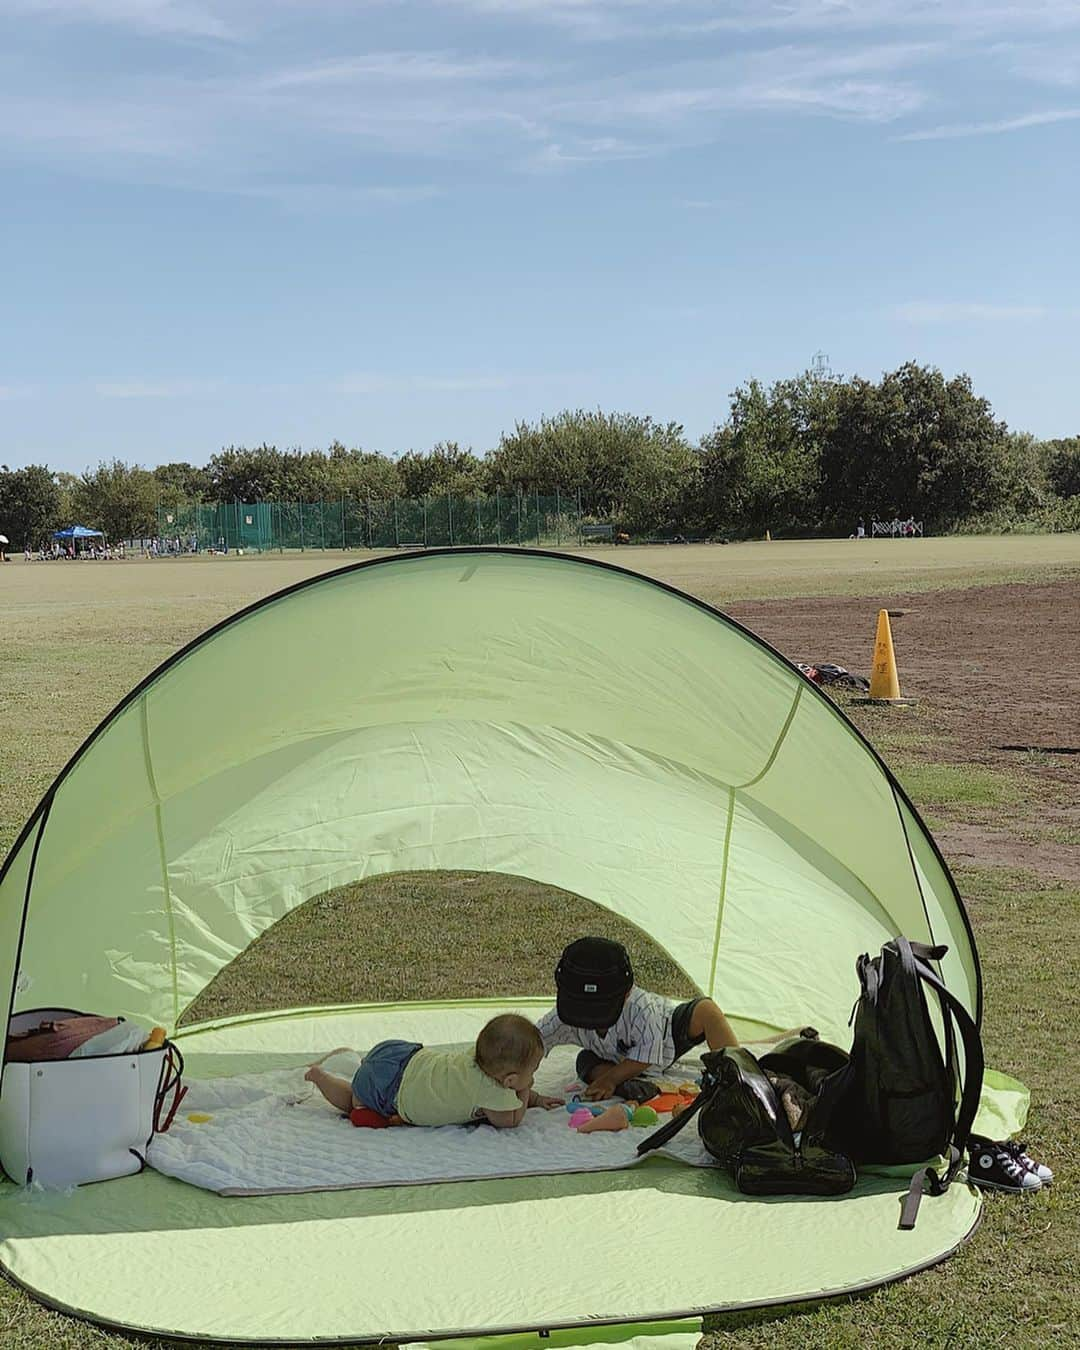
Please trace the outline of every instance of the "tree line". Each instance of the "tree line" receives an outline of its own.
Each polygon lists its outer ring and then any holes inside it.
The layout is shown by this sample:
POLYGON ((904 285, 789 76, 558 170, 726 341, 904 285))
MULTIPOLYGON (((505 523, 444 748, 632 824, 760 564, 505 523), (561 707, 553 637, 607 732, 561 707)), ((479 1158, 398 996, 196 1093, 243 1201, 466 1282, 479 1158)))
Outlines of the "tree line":
POLYGON ((938 369, 909 362, 877 380, 825 378, 811 371, 767 385, 752 379, 732 393, 726 418, 694 445, 679 424, 626 413, 567 410, 534 423, 520 422, 484 455, 450 441, 392 456, 334 443, 325 451, 229 445, 201 466, 179 461, 151 469, 114 459, 78 475, 52 472, 46 464, 0 470, 0 530, 17 546, 39 543, 54 528, 76 522, 104 530, 114 540, 156 534, 158 509, 191 502, 373 500, 526 492, 579 498, 585 518, 609 522, 633 536, 746 537, 764 533, 800 535, 852 533, 857 521, 915 516, 928 531, 1080 528, 1080 436, 1042 441, 999 420, 965 374, 947 380, 938 369))

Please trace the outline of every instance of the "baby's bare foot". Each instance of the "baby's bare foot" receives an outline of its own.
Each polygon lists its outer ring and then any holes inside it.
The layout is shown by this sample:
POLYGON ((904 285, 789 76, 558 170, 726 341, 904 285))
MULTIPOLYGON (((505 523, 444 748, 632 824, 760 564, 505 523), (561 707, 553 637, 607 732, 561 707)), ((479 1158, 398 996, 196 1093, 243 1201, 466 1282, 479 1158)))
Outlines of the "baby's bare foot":
POLYGON ((324 1072, 318 1064, 314 1064, 306 1070, 304 1077, 304 1081, 313 1082, 317 1082, 318 1079, 324 1072))

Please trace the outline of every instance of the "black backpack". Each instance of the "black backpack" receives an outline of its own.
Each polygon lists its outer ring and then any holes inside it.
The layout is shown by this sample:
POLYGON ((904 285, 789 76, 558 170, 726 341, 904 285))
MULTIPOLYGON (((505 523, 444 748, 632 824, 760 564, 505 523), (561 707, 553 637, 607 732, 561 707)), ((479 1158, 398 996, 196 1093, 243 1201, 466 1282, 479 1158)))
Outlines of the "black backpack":
POLYGON ((796 1193, 836 1194, 854 1184, 838 1185, 846 1162, 897 1165, 925 1162, 945 1154, 948 1164, 940 1174, 929 1165, 914 1172, 899 1227, 913 1228, 925 1181, 932 1196, 943 1193, 958 1170, 978 1105, 983 1077, 983 1054, 976 1024, 927 963, 945 956, 947 947, 929 947, 900 937, 885 944, 879 957, 860 956, 856 964, 862 991, 853 1011, 855 1027, 851 1054, 813 1039, 796 1039, 757 1059, 746 1049, 731 1049, 705 1054, 702 1090, 692 1107, 649 1137, 638 1148, 639 1155, 666 1142, 696 1113, 704 1147, 732 1170, 739 1188, 757 1194, 796 1193), (778 1097, 776 1082, 787 1078, 814 1094, 797 1141, 778 1097), (941 1006, 945 1046, 943 1058, 922 986, 932 988, 941 1006), (958 1094, 960 1074, 956 1034, 958 1028, 964 1050, 963 1092, 958 1094))
POLYGON ((739 1191, 755 1195, 799 1194, 838 1195, 851 1189, 857 1177, 851 1159, 824 1142, 829 1106, 819 1091, 821 1084, 840 1069, 849 1058, 843 1050, 814 1039, 797 1039, 786 1048, 757 1059, 748 1049, 737 1047, 704 1054, 701 1092, 688 1109, 645 1139, 637 1148, 639 1156, 664 1144, 697 1115, 699 1133, 705 1149, 731 1172, 739 1191), (796 1093, 802 1116, 794 1129, 782 1098, 796 1093))
POLYGON ((939 1195, 956 1175, 978 1106, 985 1067, 978 1027, 928 963, 946 955, 947 947, 913 943, 901 936, 885 944, 879 957, 860 956, 856 966, 862 990, 853 1012, 855 1029, 849 1062, 822 1086, 829 1122, 824 1136, 829 1146, 847 1153, 857 1163, 896 1165, 925 1162, 944 1154, 948 1163, 940 1174, 930 1167, 915 1172, 899 1226, 913 1228, 925 1180, 932 1195, 939 1195), (924 986, 932 990, 940 1004, 945 1048, 943 1056, 926 1001, 924 986), (963 1088, 957 1046, 957 1029, 963 1046, 963 1088))

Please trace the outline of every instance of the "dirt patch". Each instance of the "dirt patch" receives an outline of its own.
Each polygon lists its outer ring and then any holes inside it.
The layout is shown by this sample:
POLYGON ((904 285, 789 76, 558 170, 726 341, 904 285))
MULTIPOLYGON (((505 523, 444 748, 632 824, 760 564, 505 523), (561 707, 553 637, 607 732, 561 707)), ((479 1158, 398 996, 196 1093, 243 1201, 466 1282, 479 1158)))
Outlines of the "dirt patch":
POLYGON ((931 805, 935 836, 949 862, 966 866, 1019 868, 1056 882, 1080 883, 1080 848, 1076 844, 1080 797, 1080 756, 1010 752, 1001 746, 1080 745, 1080 663, 1074 661, 1067 635, 1075 629, 1076 583, 1040 585, 1006 585, 914 595, 885 593, 879 600, 837 597, 734 603, 729 612, 794 660, 837 662, 860 674, 869 673, 878 607, 908 611, 891 621, 903 694, 919 699, 916 710, 861 708, 840 697, 848 714, 894 764, 898 758, 956 765, 981 764, 1008 776, 1020 789, 997 827, 987 822, 987 807, 931 805))
MULTIPOLYGON (((891 622, 903 694, 920 698, 919 731, 933 740, 933 757, 940 760, 978 762, 1009 771, 1023 758, 1025 770, 1049 782, 1080 783, 1080 756, 1019 755, 999 748, 1004 745, 1080 746, 1080 664, 1074 658, 1067 635, 1076 631, 1077 585, 1066 582, 1042 585, 1008 585, 918 594, 883 594, 879 600, 830 597, 731 604, 730 612, 792 659, 835 661, 858 673, 869 673, 878 606, 909 611, 891 622)), ((874 709, 867 714, 853 714, 866 730, 882 712, 874 709)))
POLYGON ((1008 832, 960 822, 950 823, 934 830, 935 839, 952 864, 962 866, 1016 868, 1065 882, 1080 883, 1080 849, 1073 845, 1020 839, 1008 832))

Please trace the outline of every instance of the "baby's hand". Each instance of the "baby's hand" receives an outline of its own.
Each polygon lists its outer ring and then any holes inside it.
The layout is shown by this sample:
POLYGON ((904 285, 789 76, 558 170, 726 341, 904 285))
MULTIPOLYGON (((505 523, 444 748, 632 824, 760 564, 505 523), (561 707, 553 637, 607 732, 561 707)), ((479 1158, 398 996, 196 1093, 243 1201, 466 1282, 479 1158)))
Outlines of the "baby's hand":
POLYGON ((552 1110, 564 1106, 564 1099, 534 1093, 530 1105, 548 1110, 552 1110))

